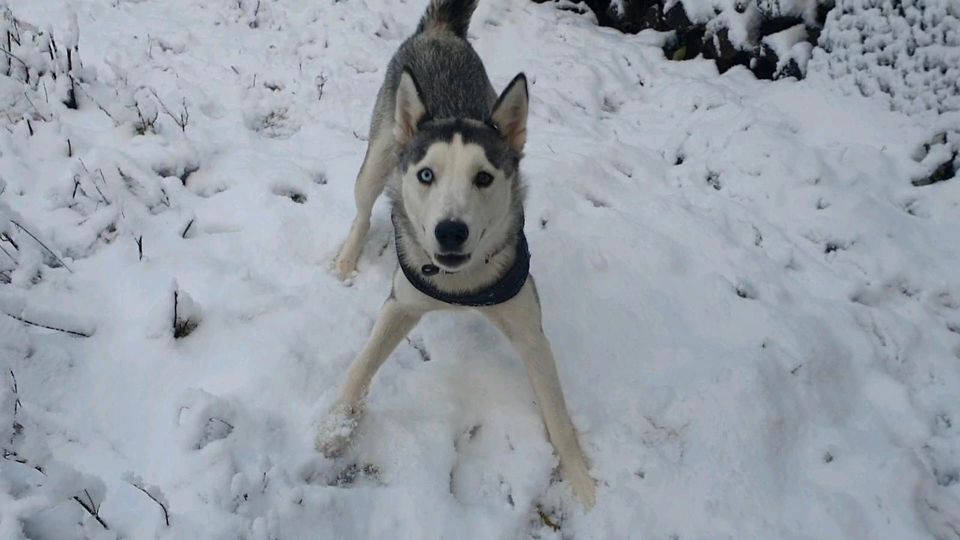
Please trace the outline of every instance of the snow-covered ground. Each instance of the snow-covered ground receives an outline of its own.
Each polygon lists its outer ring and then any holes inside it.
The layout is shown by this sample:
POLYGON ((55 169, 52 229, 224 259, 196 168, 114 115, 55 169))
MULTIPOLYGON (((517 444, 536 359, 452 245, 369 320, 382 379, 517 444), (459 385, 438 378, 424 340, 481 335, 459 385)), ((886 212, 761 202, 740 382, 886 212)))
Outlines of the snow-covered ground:
MULTIPOLYGON (((598 485, 598 505, 585 513, 553 472, 556 464, 519 358, 479 315, 432 314, 402 343, 375 380, 367 415, 347 456, 331 462, 313 451, 313 425, 330 404, 345 369, 366 338, 395 266, 386 202, 380 200, 357 278, 344 287, 327 268, 353 217, 352 184, 363 155, 368 118, 387 60, 421 15, 425 2, 252 0, 11 0, 7 5, 17 19, 58 37, 60 59, 77 38, 77 111, 58 103, 70 81, 0 75, 0 248, 0 343, 0 538, 309 538, 960 539, 960 179, 915 188, 910 180, 930 173, 920 150, 938 118, 892 113, 884 101, 847 97, 821 76, 805 81, 758 81, 740 67, 718 77, 712 61, 665 61, 655 35, 624 36, 595 26, 589 17, 521 0, 482 0, 469 33, 498 89, 521 69, 531 78, 532 112, 524 169, 529 186, 527 229, 545 319, 572 414, 598 485), (197 324, 187 337, 173 337, 174 293, 182 325, 197 324), (7 314, 86 336, 26 326, 7 314)), ((46 56, 19 45, 26 62, 43 66, 46 56)))

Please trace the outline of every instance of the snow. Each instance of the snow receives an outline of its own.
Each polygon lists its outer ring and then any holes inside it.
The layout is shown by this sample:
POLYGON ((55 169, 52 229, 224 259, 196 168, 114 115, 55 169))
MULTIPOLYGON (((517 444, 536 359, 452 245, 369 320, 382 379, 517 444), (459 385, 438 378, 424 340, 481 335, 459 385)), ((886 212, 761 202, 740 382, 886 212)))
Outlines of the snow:
POLYGON ((757 0, 753 1, 735 0, 664 0, 662 13, 666 13, 680 3, 684 12, 691 23, 705 25, 709 34, 715 35, 725 28, 731 44, 739 50, 752 51, 763 38, 761 24, 765 21, 781 22, 792 19, 809 27, 814 28, 821 26, 817 19, 817 10, 827 0, 757 0))
POLYGON ((353 218, 353 181, 365 149, 368 116, 390 53, 415 26, 423 6, 374 0, 327 3, 37 0, 8 3, 25 36, 17 50, 31 61, 30 84, 0 63, 0 247, 0 310, 0 443, 0 538, 870 538, 952 538, 960 528, 960 244, 960 184, 955 179, 917 188, 910 180, 927 172, 923 148, 936 117, 891 111, 886 99, 846 95, 821 76, 802 81, 759 81, 739 66, 720 77, 711 61, 668 62, 650 35, 623 36, 551 5, 482 0, 469 34, 499 88, 523 69, 531 81, 532 107, 524 169, 529 187, 526 228, 544 316, 571 412, 598 485, 598 505, 585 513, 553 471, 557 466, 521 363, 505 340, 477 314, 429 314, 379 372, 353 444, 342 458, 327 461, 312 446, 341 379, 372 325, 395 267, 387 203, 380 200, 356 279, 344 287, 327 267, 353 218), (70 66, 49 59, 47 27, 63 52, 76 32, 77 110, 66 108, 70 66), (176 313, 197 323, 188 335, 173 337, 176 313))
POLYGON ((761 43, 769 47, 776 55, 778 59, 777 71, 779 71, 789 60, 794 47, 803 43, 810 47, 809 43, 805 43, 807 36, 807 32, 803 24, 799 24, 782 31, 766 36, 761 39, 761 43))

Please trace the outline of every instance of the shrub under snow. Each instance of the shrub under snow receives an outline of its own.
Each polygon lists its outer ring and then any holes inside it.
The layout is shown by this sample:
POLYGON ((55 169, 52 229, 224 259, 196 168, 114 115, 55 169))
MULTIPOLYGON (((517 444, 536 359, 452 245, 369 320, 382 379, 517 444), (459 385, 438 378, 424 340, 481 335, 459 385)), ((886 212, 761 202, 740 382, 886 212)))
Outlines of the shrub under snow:
POLYGON ((819 43, 822 50, 817 59, 818 66, 834 78, 847 80, 856 86, 863 95, 886 94, 894 108, 908 113, 929 110, 941 113, 960 111, 960 3, 955 0, 841 0, 828 16, 819 43))

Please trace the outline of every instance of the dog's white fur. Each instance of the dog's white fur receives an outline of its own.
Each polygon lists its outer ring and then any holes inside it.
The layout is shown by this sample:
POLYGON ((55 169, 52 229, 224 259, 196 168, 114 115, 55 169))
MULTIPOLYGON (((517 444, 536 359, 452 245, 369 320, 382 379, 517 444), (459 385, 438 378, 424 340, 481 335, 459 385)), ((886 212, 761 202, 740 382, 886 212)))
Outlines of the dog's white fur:
POLYGON ((482 147, 476 144, 465 144, 458 133, 451 142, 439 142, 431 145, 424 159, 409 168, 407 173, 401 179, 401 187, 408 217, 413 225, 420 244, 429 252, 439 252, 441 249, 432 233, 439 222, 452 216, 465 223, 471 232, 461 251, 476 256, 486 256, 501 246, 508 233, 511 189, 502 172, 488 162, 482 147), (480 169, 495 176, 490 186, 480 191, 472 185, 473 179, 480 169), (428 166, 435 176, 434 186, 425 186, 416 179, 416 172, 428 166))

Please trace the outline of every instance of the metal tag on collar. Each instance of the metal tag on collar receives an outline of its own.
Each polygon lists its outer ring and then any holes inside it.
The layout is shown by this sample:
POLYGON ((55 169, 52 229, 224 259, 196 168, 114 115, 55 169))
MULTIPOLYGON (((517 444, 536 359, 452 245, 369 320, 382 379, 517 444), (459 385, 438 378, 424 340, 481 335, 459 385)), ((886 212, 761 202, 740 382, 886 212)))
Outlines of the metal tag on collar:
POLYGON ((426 264, 421 267, 421 271, 424 275, 428 276, 432 276, 437 274, 440 270, 438 266, 431 264, 426 264))

